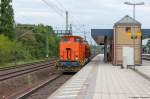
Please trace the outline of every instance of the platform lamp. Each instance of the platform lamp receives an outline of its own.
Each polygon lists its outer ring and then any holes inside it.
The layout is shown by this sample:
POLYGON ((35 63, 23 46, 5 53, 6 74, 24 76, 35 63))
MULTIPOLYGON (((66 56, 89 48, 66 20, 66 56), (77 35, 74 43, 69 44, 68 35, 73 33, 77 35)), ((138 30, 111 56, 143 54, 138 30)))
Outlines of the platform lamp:
MULTIPOLYGON (((135 21, 135 7, 139 5, 144 5, 144 2, 139 2, 137 3, 133 2, 135 3, 128 2, 124 2, 124 4, 133 6, 133 17, 135 21)), ((134 53, 134 70, 135 68, 135 43, 136 35, 135 31, 134 20, 133 23, 133 34, 132 32, 133 39, 134 53)))

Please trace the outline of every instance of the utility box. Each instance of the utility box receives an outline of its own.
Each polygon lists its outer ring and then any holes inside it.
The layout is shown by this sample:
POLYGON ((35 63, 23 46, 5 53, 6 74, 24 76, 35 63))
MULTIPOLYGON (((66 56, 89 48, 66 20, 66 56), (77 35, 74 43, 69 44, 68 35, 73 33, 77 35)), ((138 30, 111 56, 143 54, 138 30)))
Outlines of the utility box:
POLYGON ((126 16, 116 23, 115 22, 114 28, 112 44, 112 61, 113 65, 121 65, 126 63, 123 63, 124 59, 122 58, 127 57, 127 65, 133 65, 135 63, 137 65, 141 65, 142 62, 141 57, 141 45, 142 41, 141 36, 138 37, 134 39, 132 37, 133 35, 131 34, 137 34, 141 29, 141 24, 137 21, 131 17, 127 15, 128 16, 126 16), (136 54, 135 55, 135 60, 133 60, 134 51, 133 53, 134 50, 136 54))
POLYGON ((134 48, 132 47, 123 47, 123 54, 122 52, 123 56, 122 54, 123 58, 123 64, 122 64, 124 68, 127 68, 127 66, 132 65, 134 65, 134 48))

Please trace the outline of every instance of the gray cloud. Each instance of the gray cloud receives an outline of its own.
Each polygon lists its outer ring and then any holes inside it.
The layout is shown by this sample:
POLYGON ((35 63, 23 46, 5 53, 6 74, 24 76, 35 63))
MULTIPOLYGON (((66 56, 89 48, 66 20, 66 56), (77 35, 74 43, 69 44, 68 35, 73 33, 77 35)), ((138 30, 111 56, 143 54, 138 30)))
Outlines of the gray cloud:
MULTIPOLYGON (((103 27, 107 26, 108 23, 108 27, 125 15, 127 14, 132 15, 132 7, 130 7, 122 4, 122 3, 127 0, 57 0, 58 1, 66 8, 64 9, 69 9, 70 13, 80 21, 80 23, 84 24, 99 25, 103 27), (104 25, 104 21, 105 23, 107 25, 104 25)), ((48 6, 43 3, 42 0, 14 0, 13 5, 15 12, 16 21, 22 22, 23 23, 27 21, 27 22, 29 21, 25 18, 30 18, 32 22, 30 23, 37 23, 35 19, 39 19, 42 21, 39 23, 52 24, 57 24, 61 19, 61 25, 63 25, 65 21, 63 21, 64 19, 64 17, 62 17, 56 14, 52 9, 48 8, 48 6), (58 18, 54 23, 52 22, 57 18, 58 18), (46 19, 49 20, 49 21, 46 21, 46 19), (24 20, 23 22, 21 21, 24 20), (43 17, 43 21, 42 19, 43 17)), ((145 6, 141 7, 138 7, 137 10, 141 12, 137 12, 137 15, 145 16, 147 16, 149 15, 148 10, 149 12, 150 8, 149 6, 145 6)), ((61 5, 58 4, 60 3, 55 2, 56 0, 46 0, 52 2, 62 9, 64 10, 61 5)), ((138 16, 137 17, 137 19, 142 21, 142 23, 145 23, 144 20, 138 16)), ((148 17, 145 17, 146 21, 148 17)), ((145 27, 149 25, 144 25, 145 27)), ((145 0, 147 2, 145 3, 150 3, 145 0)), ((138 1, 142 1, 142 0, 138 0, 138 1)))

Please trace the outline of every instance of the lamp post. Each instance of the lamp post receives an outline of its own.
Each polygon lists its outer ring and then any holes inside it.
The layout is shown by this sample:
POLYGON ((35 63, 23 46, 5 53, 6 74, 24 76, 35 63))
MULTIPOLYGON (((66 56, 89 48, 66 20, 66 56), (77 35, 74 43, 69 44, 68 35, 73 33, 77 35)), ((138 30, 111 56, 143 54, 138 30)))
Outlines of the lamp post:
MULTIPOLYGON (((133 6, 133 17, 135 21, 135 7, 140 5, 144 5, 144 2, 139 2, 137 3, 133 2, 135 3, 128 2, 124 2, 124 4, 133 6)), ((133 30, 132 37, 133 35, 133 40, 134 54, 134 70, 135 68, 135 39, 136 39, 135 26, 134 27, 135 24, 133 20, 133 30)))

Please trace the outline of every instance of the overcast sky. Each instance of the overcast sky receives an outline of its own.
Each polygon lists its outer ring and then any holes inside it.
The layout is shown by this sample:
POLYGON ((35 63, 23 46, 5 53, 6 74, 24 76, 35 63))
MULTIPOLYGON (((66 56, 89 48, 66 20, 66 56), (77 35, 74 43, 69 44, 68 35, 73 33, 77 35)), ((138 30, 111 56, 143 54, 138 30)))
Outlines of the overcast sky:
MULTIPOLYGON (((128 15, 133 16, 132 13, 132 6, 125 5, 123 4, 126 0, 44 0, 48 2, 49 6, 48 6, 41 0, 13 0, 13 6, 15 14, 15 21, 18 23, 24 23, 37 24, 41 23, 44 24, 51 25, 56 29, 60 29, 65 26, 65 10, 69 10, 69 21, 74 27, 74 31, 80 32, 84 31, 84 28, 89 33, 91 28, 112 28, 114 23, 121 19, 123 17, 128 14, 128 15), (84 23, 85 27, 82 27, 84 23)), ((142 23, 142 28, 150 28, 150 1, 148 0, 135 0, 137 2, 145 1, 145 5, 143 6, 137 6, 136 9, 136 19, 140 22, 142 23)), ((127 0, 133 2, 134 0, 127 0)))

